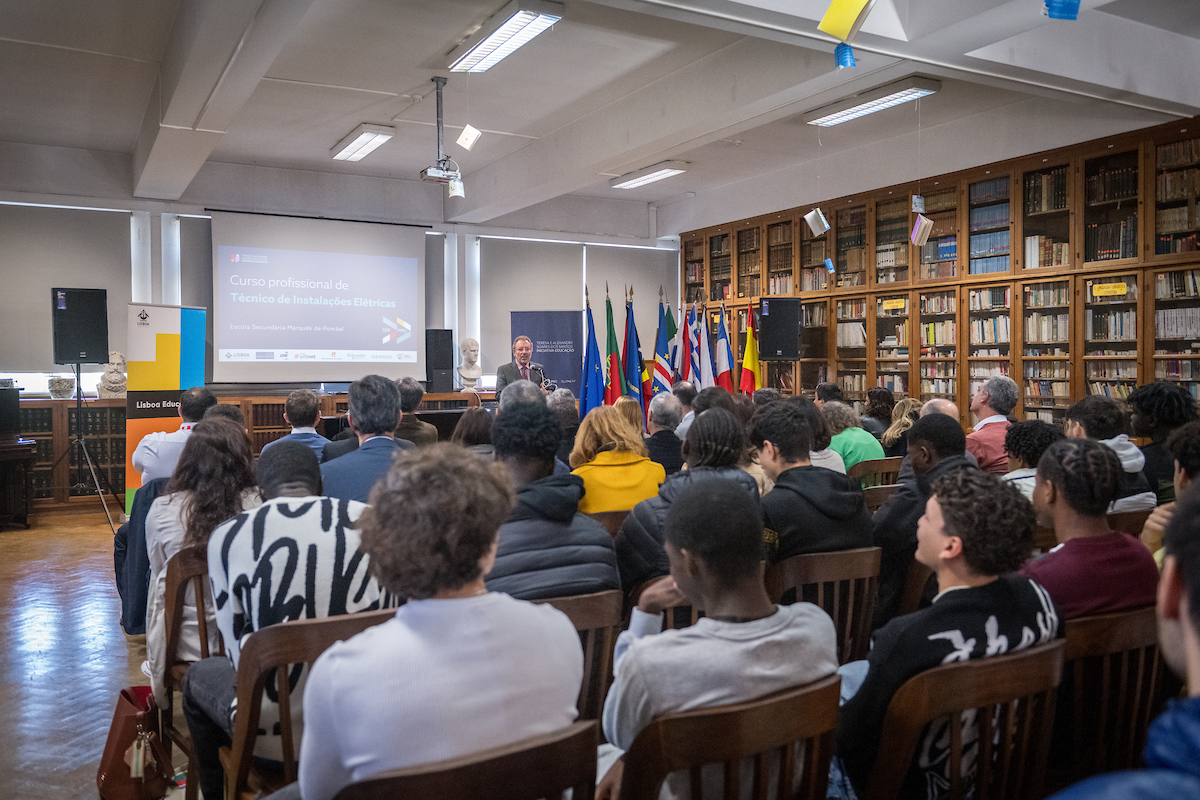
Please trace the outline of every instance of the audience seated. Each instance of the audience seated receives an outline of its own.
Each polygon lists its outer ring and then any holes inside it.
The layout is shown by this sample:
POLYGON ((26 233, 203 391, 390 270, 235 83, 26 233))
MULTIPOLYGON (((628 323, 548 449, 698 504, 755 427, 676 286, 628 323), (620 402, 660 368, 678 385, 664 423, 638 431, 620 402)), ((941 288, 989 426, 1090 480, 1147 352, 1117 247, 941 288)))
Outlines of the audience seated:
POLYGON ((784 397, 782 393, 779 389, 767 387, 753 391, 752 400, 756 409, 769 404, 783 399, 784 397))
POLYGON ((647 427, 650 434, 646 440, 649 458, 663 466, 667 476, 672 475, 680 470, 683 464, 682 443, 675 433, 682 416, 682 406, 674 395, 668 392, 661 392, 653 397, 649 405, 647 427))
MULTIPOLYGON (((756 481, 759 497, 765 496, 774 486, 773 482, 764 470, 760 462, 756 448, 747 443, 738 466, 756 481)), ((748 431, 750 422, 757 410, 751 396, 741 393, 732 394, 734 416, 744 431, 748 431)))
POLYGON ((827 401, 820 407, 828 422, 832 436, 830 448, 841 456, 847 471, 861 461, 885 458, 883 449, 877 438, 861 428, 861 420, 851 407, 843 403, 835 401, 827 401))
POLYGON ((141 474, 141 483, 146 483, 157 478, 169 478, 171 475, 194 425, 201 420, 209 407, 217 404, 217 398, 212 392, 201 386, 186 390, 180 395, 179 412, 182 422, 178 430, 170 432, 153 432, 145 435, 138 444, 131 459, 132 467, 141 474))
POLYGON ((885 457, 902 457, 907 454, 908 432, 918 417, 921 403, 917 398, 906 398, 896 403, 893 409, 892 419, 890 424, 883 434, 880 440, 884 448, 885 457))
MULTIPOLYGON (((1200 477, 1200 421, 1195 421, 1175 430, 1167 439, 1165 447, 1173 462, 1173 482, 1174 496, 1179 497, 1194 480, 1200 477)), ((1162 536, 1175 511, 1177 502, 1173 501, 1163 505, 1157 506, 1146 522, 1141 533, 1141 541, 1155 556, 1156 561, 1160 564, 1164 554, 1161 548, 1162 536)))
POLYGON ((877 386, 867 390, 867 405, 861 417, 861 424, 862 428, 872 434, 877 439, 881 439, 884 433, 892 421, 892 414, 896 403, 893 393, 888 388, 877 386))
POLYGON ((1063 438, 1062 431, 1057 426, 1038 420, 1013 423, 1005 433, 1004 446, 1007 462, 1007 471, 1002 477, 1019 489, 1026 498, 1032 500, 1037 472, 1037 466, 1043 454, 1050 445, 1063 438))
MULTIPOLYGON (((460 417, 450 438, 451 443, 462 446, 478 455, 489 459, 493 457, 495 452, 492 440, 493 415, 487 410, 481 407, 473 407, 467 409, 460 417)), ((529 404, 545 407, 545 403, 529 404)))
POLYGON ((1150 438, 1150 444, 1140 448, 1145 459, 1143 470, 1152 490, 1156 493, 1158 504, 1171 503, 1175 497, 1174 480, 1174 458, 1166 446, 1166 440, 1172 431, 1197 419, 1197 403, 1187 390, 1175 383, 1164 381, 1157 381, 1136 388, 1125 400, 1132 410, 1130 422, 1133 437, 1150 438))
POLYGON ((414 448, 413 444, 405 440, 394 440, 393 435, 399 416, 399 393, 394 382, 380 375, 369 375, 349 385, 347 418, 351 428, 355 431, 359 444, 358 448, 330 461, 330 450, 336 443, 324 446, 325 462, 320 466, 325 495, 333 498, 366 502, 372 487, 386 474, 396 450, 414 448))
POLYGON ((1008 376, 994 375, 985 380, 974 393, 971 399, 970 410, 979 418, 973 430, 966 438, 966 448, 976 457, 980 469, 1003 476, 1009 469, 1004 447, 1005 435, 1011 423, 1008 417, 1016 406, 1020 396, 1018 385, 1008 376))
POLYGON ((1087 438, 1096 440, 1113 451, 1120 460, 1124 475, 1115 500, 1108 510, 1112 513, 1153 509, 1157 503, 1157 497, 1142 469, 1146 459, 1140 450, 1127 436, 1128 415, 1113 399, 1100 395, 1090 395, 1073 404, 1065 413, 1064 433, 1069 438, 1087 438))
POLYGON ((940 413, 932 413, 918 419, 909 432, 909 453, 915 478, 906 482, 874 513, 872 543, 882 548, 879 592, 872 628, 878 628, 895 615, 909 567, 912 563, 917 544, 918 521, 925 512, 934 482, 947 475, 965 469, 974 469, 965 457, 965 436, 957 419, 940 413))
MULTIPOLYGON (((165 493, 154 501, 146 518, 146 544, 151 570, 151 583, 147 611, 146 647, 151 684, 159 704, 167 705, 166 687, 160 682, 167 659, 165 633, 166 562, 184 547, 205 545, 213 531, 220 523, 258 504, 250 443, 244 430, 226 419, 209 419, 196 423, 187 441, 165 493)), ((200 658, 201 646, 194 592, 189 588, 186 597, 179 641, 175 655, 180 660, 195 661, 200 658)), ((209 647, 216 651, 218 641, 216 624, 208 608, 209 647)))
POLYGON ((410 441, 416 446, 425 446, 438 443, 438 429, 433 425, 417 419, 416 412, 425 394, 425 390, 418 381, 410 377, 405 377, 397 382, 397 388, 399 393, 401 417, 394 431, 394 437, 398 440, 410 441))
POLYGON ((621 414, 629 424, 641 434, 644 430, 644 422, 642 406, 639 400, 633 397, 627 396, 618 397, 613 405, 621 414))
POLYGON ((546 403, 546 395, 539 385, 527 380, 517 380, 509 384, 500 392, 498 404, 501 413, 513 405, 524 403, 546 403))
POLYGON ((151 575, 146 542, 146 519, 152 504, 165 490, 170 478, 158 478, 143 484, 135 492, 127 521, 116 530, 114 538, 114 561, 115 581, 121 600, 121 625, 127 635, 145 634, 146 630, 146 614, 151 575))
MULTIPOLYGON (((256 468, 263 505, 220 524, 208 540, 208 563, 216 609, 216 623, 225 642, 227 656, 211 657, 192 666, 184 676, 183 705, 201 774, 201 785, 205 798, 221 798, 223 785, 219 748, 229 745, 236 708, 236 673, 241 648, 253 632, 280 622, 371 610, 395 604, 369 572, 369 560, 361 549, 358 524, 365 505, 357 501, 322 496, 321 469, 314 452, 304 442, 283 442, 261 454, 256 468)), ((256 754, 261 757, 280 759, 279 714, 271 690, 264 696, 256 754)), ((304 676, 299 676, 291 697, 291 717, 300 724, 304 676)))
MULTIPOLYGON (((671 575, 645 589, 626 631, 617 639, 613 682, 604 705, 603 728, 609 744, 600 748, 598 799, 612 798, 623 771, 622 754, 653 719, 669 713, 745 701, 832 675, 837 667, 834 625, 826 613, 808 602, 779 607, 769 600, 763 582, 761 562, 762 526, 753 497, 734 481, 712 478, 697 481, 679 494, 667 513, 664 534, 671 575), (664 608, 690 603, 707 614, 692 627, 660 632, 664 608)), ((688 788, 688 773, 671 773, 664 785, 664 795, 678 798, 701 796, 688 788)), ((703 784, 716 783, 704 796, 720 796, 719 772, 703 771, 703 784)), ((688 441, 708 416, 721 413, 712 410, 698 417, 688 441)))
MULTIPOLYGON (((1047 642, 1061 634, 1058 614, 1047 592, 1028 578, 1008 574, 1020 566, 1033 546, 1034 511, 1016 488, 993 475, 976 469, 958 469, 935 479, 918 528, 916 558, 936 573, 939 593, 930 607, 895 619, 875 632, 867 662, 852 662, 843 667, 843 697, 853 694, 842 708, 835 745, 842 769, 857 792, 864 790, 880 748, 888 745, 879 738, 888 706, 897 690, 911 677, 942 664, 1002 654, 1047 642)), ((943 797, 934 787, 948 787, 947 733, 943 724, 928 726, 898 798, 943 797)), ((925 421, 958 423, 942 414, 921 419, 913 429, 913 446, 926 446, 916 433, 925 421)))
POLYGON ((757 502, 759 496, 757 484, 752 477, 738 467, 741 455, 746 446, 743 428, 728 411, 716 407, 701 414, 688 432, 688 437, 683 446, 688 468, 666 479, 655 496, 637 504, 626 519, 616 539, 616 549, 622 585, 629 592, 647 580, 668 574, 669 566, 664 548, 664 526, 670 507, 687 488, 700 480, 723 479, 735 483, 757 502))
MULTIPOLYGON (((918 418, 934 414, 942 414, 957 420, 959 419, 959 412, 956 404, 944 398, 935 398, 924 403, 920 408, 918 418)), ((897 483, 904 483, 915 478, 910 457, 907 451, 903 458, 897 478, 897 483)), ((972 466, 978 467, 978 461, 972 453, 965 451, 964 456, 972 466)))
POLYGON ((320 461, 325 445, 331 441, 318 433, 315 427, 320 418, 319 397, 309 389, 298 389, 289 393, 285 402, 284 419, 292 428, 289 434, 263 446, 262 453, 279 442, 290 441, 299 442, 309 447, 320 461))
POLYGON ((1046 587, 1064 619, 1142 607, 1154 603, 1159 574, 1153 558, 1134 536, 1108 528, 1107 510, 1120 490, 1124 477, 1121 463, 1112 449, 1091 439, 1065 439, 1050 445, 1039 462, 1033 498, 1038 524, 1053 528, 1059 544, 1046 555, 1025 565, 1020 572, 1046 587))
POLYGON ((1054 800, 1172 800, 1200 797, 1200 492, 1193 487, 1179 496, 1179 511, 1168 526, 1165 538, 1166 555, 1157 601, 1159 647, 1163 660, 1188 686, 1188 698, 1174 703, 1150 725, 1143 753, 1146 768, 1097 776, 1075 785, 1054 796, 1054 800))
POLYGON ((758 449, 763 468, 774 483, 774 488, 761 499, 767 563, 802 554, 824 552, 872 546, 872 520, 865 507, 861 491, 849 478, 834 471, 811 465, 812 432, 804 412, 795 402, 780 402, 764 407, 756 413, 751 424, 750 441, 758 449))
POLYGON ((844 402, 844 396, 842 390, 838 385, 828 382, 822 382, 817 384, 814 390, 814 401, 817 407, 822 409, 826 402, 844 402))
POLYGON ((815 402, 803 397, 791 397, 785 401, 795 405, 804 412, 813 436, 812 450, 809 455, 812 466, 825 468, 846 475, 846 466, 841 455, 830 447, 832 436, 827 418, 815 402))
POLYGON ((590 513, 631 509, 639 502, 655 495, 666 476, 664 467, 649 460, 643 438, 613 406, 601 406, 591 410, 582 421, 569 462, 574 474, 582 478, 586 488, 580 507, 581 512, 590 513))
POLYGON ((245 417, 239 405, 218 402, 218 403, 209 407, 203 415, 203 419, 220 418, 227 419, 246 431, 246 424, 245 417))
POLYGON ((555 453, 562 434, 551 410, 542 404, 527 403, 513 406, 497 418, 491 432, 497 459, 506 466, 516 487, 517 504, 499 530, 499 543, 494 566, 485 579, 489 591, 502 592, 519 599, 534 600, 620 589, 613 539, 601 524, 577 511, 585 488, 579 476, 554 474, 555 453))
POLYGON ((564 464, 568 461, 580 423, 579 412, 577 400, 570 389, 560 387, 546 397, 547 405, 553 413, 560 426, 561 432, 560 444, 556 452, 556 458, 564 464))
POLYGON ((680 424, 675 431, 676 435, 681 441, 685 440, 687 431, 696 416, 692 404, 698 393, 693 383, 689 381, 678 381, 672 387, 672 393, 681 403, 683 414, 680 424))
POLYGON ((393 596, 410 598, 392 619, 331 647, 314 663, 304 691, 304 735, 300 745, 299 790, 305 800, 329 800, 346 785, 384 771, 443 760, 507 744, 567 727, 574 720, 583 671, 581 642, 569 618, 550 606, 530 604, 486 589, 483 576, 492 569, 498 529, 514 505, 513 489, 504 468, 447 443, 403 452, 371 495, 371 506, 363 515, 363 549, 371 559, 371 571, 393 596))

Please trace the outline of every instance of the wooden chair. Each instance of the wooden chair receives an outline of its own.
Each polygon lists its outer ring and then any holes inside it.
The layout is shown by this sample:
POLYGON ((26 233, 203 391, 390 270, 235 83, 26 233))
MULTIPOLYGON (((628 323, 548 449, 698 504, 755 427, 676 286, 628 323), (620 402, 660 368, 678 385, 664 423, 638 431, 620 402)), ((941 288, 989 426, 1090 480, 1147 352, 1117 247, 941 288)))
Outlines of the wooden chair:
POLYGON ((779 603, 793 595, 792 602, 810 599, 832 616, 837 633, 839 663, 866 658, 870 643, 871 623, 877 596, 882 549, 875 546, 835 552, 800 555, 785 559, 769 567, 766 573, 767 591, 773 602, 779 603), (808 597, 815 592, 815 599, 808 597))
POLYGON ((862 490, 865 505, 869 514, 873 514, 900 488, 901 484, 894 483, 867 487, 862 490))
POLYGON ((1155 606, 1140 609, 1080 618, 1066 621, 1066 678, 1059 712, 1060 730, 1070 738, 1070 767, 1063 786, 1102 772, 1139 768, 1148 725, 1165 701, 1163 661, 1159 655, 1155 606))
POLYGON ((612 664, 616 638, 621 628, 623 595, 619 589, 583 595, 538 600, 534 603, 550 605, 568 616, 582 636, 584 653, 584 673, 578 705, 580 719, 599 719, 612 678, 612 664))
MULTIPOLYGON (((186 725, 180 728, 175 725, 173 700, 174 692, 181 691, 183 676, 192 662, 178 659, 177 655, 188 589, 192 589, 197 615, 201 658, 210 657, 208 624, 206 609, 211 607, 206 548, 197 546, 182 549, 168 560, 166 567, 164 606, 164 625, 165 647, 164 674, 159 677, 168 697, 166 706, 160 709, 160 725, 168 751, 172 745, 178 746, 188 759, 185 797, 190 800, 198 797, 199 781, 198 766, 193 757, 190 738, 186 725)), ((214 655, 225 655, 225 649, 218 632, 218 652, 214 655)))
POLYGON ((896 612, 896 616, 912 613, 920 609, 926 586, 933 572, 930 568, 922 564, 914 558, 907 571, 899 603, 896 612))
POLYGON ((691 784, 691 797, 699 798, 702 768, 721 769, 726 800, 735 800, 741 794, 743 759, 753 759, 749 764, 754 798, 791 798, 795 800, 823 800, 826 792, 834 731, 837 723, 841 677, 836 674, 819 681, 746 702, 667 715, 655 720, 639 733, 626 755, 620 794, 621 800, 657 800, 663 780, 672 772, 687 770, 691 784), (800 778, 799 792, 792 792, 798 770, 800 778), (778 778, 774 792, 769 784, 773 774, 778 778), (798 764, 796 743, 804 744, 798 764))
POLYGON ((956 800, 966 797, 973 786, 975 800, 1019 800, 1041 797, 1041 786, 1053 727, 1056 689, 1062 679, 1065 645, 1062 640, 1009 654, 952 663, 929 670, 907 680, 892 698, 882 727, 879 753, 861 800, 895 800, 928 726, 947 719, 949 743, 948 764, 949 797, 956 800), (964 753, 962 715, 974 710, 978 753, 964 753), (974 775, 963 776, 964 763, 974 775))
POLYGON ((632 509, 592 513, 587 515, 594 519, 602 524, 612 537, 616 537, 622 525, 632 509))
POLYGON ((595 721, 577 722, 565 729, 461 757, 419 766, 389 771, 346 786, 335 796, 335 800, 391 800, 395 798, 425 798, 441 800, 473 800, 484 797, 494 800, 536 800, 561 796, 564 790, 571 789, 576 800, 593 799, 596 780, 597 725, 595 721))
POLYGON ((1152 513, 1154 509, 1145 509, 1147 510, 1110 513, 1106 516, 1111 530, 1127 533, 1135 537, 1140 536, 1146 521, 1152 513))
POLYGON ((368 628, 393 618, 396 612, 394 608, 315 619, 292 621, 269 626, 254 633, 248 638, 240 653, 237 677, 237 708, 231 747, 221 747, 220 756, 225 774, 225 800, 252 799, 257 791, 265 795, 297 779, 297 752, 291 716, 292 666, 310 664, 335 642, 347 639, 368 628), (254 749, 258 733, 261 704, 267 680, 273 676, 276 681, 283 755, 283 773, 274 773, 252 768, 254 749))
POLYGON ((1047 552, 1058 544, 1056 534, 1053 528, 1037 525, 1035 528, 1033 547, 1043 553, 1047 552))
POLYGON ((902 456, 889 458, 865 460, 853 465, 847 472, 847 476, 851 479, 858 479, 863 488, 874 486, 879 486, 896 483, 903 460, 902 456))

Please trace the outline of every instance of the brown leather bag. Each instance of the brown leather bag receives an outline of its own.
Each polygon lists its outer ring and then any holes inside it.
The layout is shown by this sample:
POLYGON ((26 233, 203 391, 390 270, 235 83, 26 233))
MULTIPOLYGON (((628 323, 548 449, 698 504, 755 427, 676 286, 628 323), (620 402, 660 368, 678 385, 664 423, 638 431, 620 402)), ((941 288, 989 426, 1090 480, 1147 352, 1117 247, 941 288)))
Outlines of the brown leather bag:
POLYGON ((97 778, 99 793, 103 800, 158 800, 164 797, 171 786, 173 772, 169 755, 160 737, 158 711, 150 687, 138 686, 125 688, 120 692, 113 720, 100 763, 97 778))

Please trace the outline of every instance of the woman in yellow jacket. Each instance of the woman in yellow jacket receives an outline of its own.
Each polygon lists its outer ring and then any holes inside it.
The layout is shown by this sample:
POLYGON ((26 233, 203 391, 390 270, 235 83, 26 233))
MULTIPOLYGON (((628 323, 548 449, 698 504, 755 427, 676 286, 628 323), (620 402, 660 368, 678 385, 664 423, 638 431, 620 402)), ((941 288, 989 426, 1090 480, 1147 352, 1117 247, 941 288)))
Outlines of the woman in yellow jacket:
POLYGON ((569 460, 573 473, 584 480, 585 493, 579 505, 579 512, 592 513, 630 509, 641 501, 657 495, 659 486, 665 479, 665 470, 661 465, 650 460, 641 434, 612 406, 601 406, 590 411, 582 421, 569 460))

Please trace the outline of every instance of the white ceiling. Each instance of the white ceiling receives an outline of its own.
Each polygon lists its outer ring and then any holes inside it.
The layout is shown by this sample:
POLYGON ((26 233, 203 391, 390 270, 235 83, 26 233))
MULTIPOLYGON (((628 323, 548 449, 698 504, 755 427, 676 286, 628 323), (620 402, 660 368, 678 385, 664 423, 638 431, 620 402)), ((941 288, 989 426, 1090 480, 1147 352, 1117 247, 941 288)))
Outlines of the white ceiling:
POLYGON ((468 198, 443 202, 444 222, 483 225, 519 218, 528 226, 574 224, 580 231, 613 200, 660 206, 658 234, 797 204, 782 201, 836 195, 849 186, 891 183, 1200 113, 1200 4, 1194 0, 1085 0, 1078 23, 1051 21, 1040 14, 1041 0, 880 0, 854 44, 859 67, 836 71, 831 42, 815 28, 830 0, 567 0, 564 20, 487 73, 468 76, 447 71, 445 55, 503 5, 503 0, 177 0, 0 0, 0 142, 129 155, 131 196, 176 201, 205 166, 240 165, 408 181, 436 159, 434 75, 450 75, 445 93, 447 150, 465 172, 468 198), (821 132, 800 122, 804 111, 912 73, 942 79, 942 92, 921 101, 821 132), (361 122, 395 125, 395 138, 359 163, 333 162, 328 150, 361 122), (609 189, 609 177, 669 159, 690 162, 684 175, 631 191, 609 189), (486 132, 469 154, 452 143, 467 122, 486 132), (575 224, 541 212, 571 196, 575 224), (947 148, 948 136, 980 131, 978 139, 947 148))

